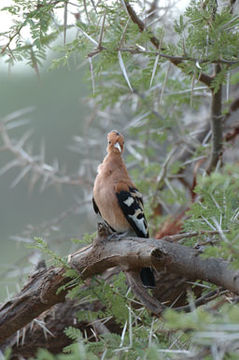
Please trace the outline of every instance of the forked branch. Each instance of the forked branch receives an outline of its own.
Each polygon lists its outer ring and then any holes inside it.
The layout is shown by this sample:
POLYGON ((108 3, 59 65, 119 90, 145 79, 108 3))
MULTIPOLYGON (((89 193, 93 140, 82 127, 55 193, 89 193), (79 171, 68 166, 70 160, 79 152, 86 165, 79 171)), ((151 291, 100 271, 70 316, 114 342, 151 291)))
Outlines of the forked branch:
MULTIPOLYGON (((150 40, 153 45, 158 49, 162 51, 166 50, 162 46, 160 49, 160 42, 157 37, 155 37, 151 31, 145 28, 144 22, 140 19, 129 2, 128 0, 123 0, 129 16, 133 22, 137 25, 140 31, 140 32, 147 31, 147 32, 150 36, 150 40)), ((198 78, 199 82, 200 81, 209 87, 210 87, 213 77, 210 76, 203 72, 201 72, 198 78)), ((169 61, 176 66, 180 67, 180 65, 182 65, 185 60, 175 56, 176 57, 173 56, 169 58, 169 61)))
MULTIPOLYGON (((193 281, 198 280, 208 281, 234 293, 239 295, 239 272, 231 269, 228 263, 221 259, 211 258, 205 259, 201 258, 197 250, 172 242, 172 237, 159 240, 153 239, 134 238, 130 237, 126 238, 120 238, 108 237, 105 228, 99 229, 99 236, 94 240, 92 244, 84 248, 69 256, 69 265, 77 270, 82 279, 90 278, 94 275, 103 273, 106 269, 117 266, 126 273, 129 284, 135 294, 148 309, 156 314, 160 314, 165 308, 157 299, 148 294, 147 290, 142 286, 138 275, 139 269, 146 266, 150 266, 159 271, 163 270, 167 272, 176 274, 193 281)), ((50 269, 39 272, 32 276, 20 293, 0 307, 0 344, 46 310, 50 308, 55 304, 64 301, 67 290, 57 292, 60 286, 66 285, 70 279, 64 276, 65 270, 62 268, 50 268, 50 269)))

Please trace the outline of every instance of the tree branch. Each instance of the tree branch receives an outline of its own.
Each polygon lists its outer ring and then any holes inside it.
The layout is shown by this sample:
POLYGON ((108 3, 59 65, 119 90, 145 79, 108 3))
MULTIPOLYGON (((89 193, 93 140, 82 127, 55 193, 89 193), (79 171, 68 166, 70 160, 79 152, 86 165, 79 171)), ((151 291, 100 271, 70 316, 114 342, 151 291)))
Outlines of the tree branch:
POLYGON ((30 322, 35 318, 55 304, 64 301, 67 291, 62 291, 57 294, 58 287, 65 285, 70 279, 63 276, 65 271, 66 270, 52 267, 46 270, 45 269, 32 275, 28 283, 24 287, 19 294, 15 297, 8 301, 0 307, 0 344, 5 340, 30 322))
MULTIPOLYGON (((129 16, 133 22, 137 25, 140 31, 141 32, 146 31, 150 36, 150 40, 153 45, 158 49, 160 48, 160 41, 155 37, 151 31, 146 29, 145 26, 144 22, 139 18, 134 10, 130 4, 128 0, 123 0, 129 16)), ((205 73, 201 72, 198 78, 199 82, 200 81, 209 87, 210 87, 213 77, 210 76, 205 73)), ((185 61, 180 58, 181 57, 177 57, 172 56, 172 57, 167 59, 176 66, 180 67, 180 65, 185 61)), ((164 51, 165 49, 161 47, 160 51, 164 51)))
MULTIPOLYGON (((150 266, 159 271, 163 270, 193 281, 200 279, 204 281, 210 282, 239 295, 239 272, 233 270, 229 267, 229 263, 220 259, 212 258, 204 259, 200 257, 197 250, 172 242, 172 237, 159 240, 127 237, 128 238, 106 237, 107 233, 104 228, 99 230, 99 236, 94 240, 92 244, 74 253, 69 256, 69 265, 78 271, 83 280, 94 275, 103 273, 106 269, 117 266, 126 273, 127 277, 132 289, 148 309, 156 314, 160 314, 164 308, 156 298, 148 294, 146 290, 139 281, 137 273, 142 267, 150 266)), ((64 301, 67 289, 57 293, 58 288, 69 283, 70 279, 64 276, 65 270, 62 268, 49 268, 51 269, 41 271, 32 276, 29 281, 19 294, 14 298, 2 305, 0 309, 0 341, 1 343, 43 312, 57 303, 64 301)))
POLYGON ((91 303, 80 304, 76 299, 75 301, 67 299, 64 303, 59 303, 43 313, 39 318, 32 321, 26 326, 21 329, 17 334, 9 338, 1 345, 0 350, 3 354, 6 348, 11 348, 11 360, 27 359, 36 357, 37 350, 40 348, 44 348, 53 353, 59 353, 62 349, 73 342, 66 335, 64 331, 66 327, 73 326, 79 328, 82 332, 87 333, 88 340, 92 337, 92 333, 90 330, 93 326, 89 323, 81 321, 76 322, 77 314, 81 311, 92 311, 96 310, 95 305, 91 303))
MULTIPOLYGON (((219 160, 221 159, 223 147, 223 133, 222 122, 223 118, 222 113, 222 86, 220 83, 219 89, 214 94, 214 89, 212 89, 211 115, 211 119, 212 141, 212 147, 210 159, 206 170, 209 175, 217 166, 219 160)), ((215 76, 221 72, 221 66, 216 64, 216 72, 215 76)))
POLYGON ((142 238, 127 238, 114 240, 110 241, 105 238, 99 238, 90 246, 71 255, 69 259, 70 265, 74 268, 85 278, 98 274, 113 266, 120 266, 124 272, 135 271, 145 266, 151 266, 159 271, 163 269, 171 273, 175 273, 192 280, 201 279, 199 280, 207 281, 239 294, 239 273, 230 269, 228 262, 220 259, 212 258, 203 259, 199 255, 199 251, 176 243, 172 243, 172 235, 169 242, 167 237, 160 240, 150 238, 146 240, 142 238))

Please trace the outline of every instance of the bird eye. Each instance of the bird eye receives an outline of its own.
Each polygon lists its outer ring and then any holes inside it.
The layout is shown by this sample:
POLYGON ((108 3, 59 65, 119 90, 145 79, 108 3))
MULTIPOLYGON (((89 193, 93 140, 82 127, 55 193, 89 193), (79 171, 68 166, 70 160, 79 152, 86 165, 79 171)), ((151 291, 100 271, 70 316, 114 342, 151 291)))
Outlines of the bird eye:
POLYGON ((111 144, 111 141, 107 142, 110 144, 111 144))

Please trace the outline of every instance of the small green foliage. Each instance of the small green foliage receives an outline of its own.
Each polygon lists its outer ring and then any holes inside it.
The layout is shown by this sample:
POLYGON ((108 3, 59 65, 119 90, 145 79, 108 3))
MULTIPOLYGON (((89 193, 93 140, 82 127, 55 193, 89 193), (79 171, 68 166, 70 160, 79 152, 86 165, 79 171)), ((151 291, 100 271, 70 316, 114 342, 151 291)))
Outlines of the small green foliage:
POLYGON ((91 234, 87 233, 85 233, 82 238, 83 239, 71 239, 71 241, 75 244, 83 245, 90 244, 92 243, 93 239, 97 236, 97 232, 95 232, 91 234))
MULTIPOLYGON (((199 308, 188 314, 182 313, 177 313, 173 310, 169 310, 165 313, 165 317, 168 327, 175 330, 183 331, 189 335, 187 336, 191 336, 192 341, 196 346, 209 345, 215 341, 222 341, 226 335, 228 339, 238 337, 238 325, 239 309, 238 305, 230 306, 230 303, 222 306, 220 310, 216 315, 212 312, 210 312, 203 308, 199 308)), ((231 352, 233 355, 233 348, 231 352)))
MULTIPOLYGON (((235 267, 239 265, 238 257, 239 253, 238 237, 239 221, 238 217, 239 191, 238 174, 236 173, 232 174, 231 166, 226 166, 222 173, 213 173, 209 176, 199 178, 195 191, 199 198, 191 207, 187 214, 188 214, 188 218, 184 223, 184 227, 185 231, 218 231, 219 234, 209 240, 203 256, 209 256, 222 257, 226 259, 233 258, 235 267), (213 248, 210 244, 214 243, 213 248)), ((205 243, 206 236, 204 236, 204 241, 205 243)))
POLYGON ((212 318, 207 311, 206 311, 199 309, 195 310, 192 315, 192 313, 186 314, 182 314, 171 309, 165 312, 165 318, 167 322, 167 326, 172 329, 183 330, 188 332, 191 331, 200 331, 204 329, 212 320, 212 318))
POLYGON ((97 360, 97 358, 92 352, 88 351, 87 351, 86 347, 83 342, 78 342, 66 347, 66 353, 64 353, 57 355, 53 355, 49 352, 47 350, 43 349, 38 350, 37 356, 36 360, 97 360))
POLYGON ((11 359, 11 355, 12 351, 11 348, 7 348, 4 352, 4 360, 10 360, 11 359))
POLYGON ((72 340, 75 341, 82 340, 83 338, 81 331, 78 329, 73 327, 69 327, 64 331, 67 336, 72 340))
POLYGON ((56 358, 55 356, 45 349, 41 348, 43 349, 39 349, 37 353, 37 360, 55 360, 56 358))
POLYGON ((232 85, 235 85, 239 83, 239 71, 237 72, 235 72, 235 73, 231 75, 230 82, 232 85))
POLYGON ((174 28, 177 33, 181 35, 182 34, 186 27, 186 23, 184 21, 184 17, 181 15, 180 14, 179 20, 175 20, 175 24, 174 28))
POLYGON ((53 251, 49 249, 47 242, 43 240, 43 239, 39 237, 35 237, 34 240, 35 241, 34 244, 28 245, 27 246, 27 247, 37 249, 43 253, 47 255, 53 260, 55 265, 58 266, 62 266, 67 267, 67 260, 63 258, 58 255, 53 251))
POLYGON ((107 283, 102 280, 97 280, 97 282, 91 285, 90 290, 93 296, 101 301, 105 306, 105 312, 101 313, 101 317, 114 315, 116 321, 122 324, 127 320, 128 316, 127 303, 127 299, 125 298, 125 294, 127 291, 127 284, 126 286, 124 275, 121 273, 114 277, 114 282, 111 284, 107 283))
POLYGON ((228 70, 226 66, 222 66, 221 69, 221 70, 215 77, 212 82, 212 85, 214 93, 217 93, 219 89, 222 84, 225 84, 226 80, 226 77, 228 70))

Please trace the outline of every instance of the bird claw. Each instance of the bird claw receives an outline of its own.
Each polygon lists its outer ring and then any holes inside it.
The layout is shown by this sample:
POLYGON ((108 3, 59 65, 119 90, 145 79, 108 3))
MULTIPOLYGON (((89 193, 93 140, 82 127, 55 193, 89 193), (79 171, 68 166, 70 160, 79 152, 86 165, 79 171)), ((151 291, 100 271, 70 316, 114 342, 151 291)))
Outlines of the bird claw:
POLYGON ((112 233, 108 225, 104 222, 98 222, 98 235, 103 238, 106 237, 112 233))
POLYGON ((118 232, 113 233, 108 236, 108 240, 120 240, 124 238, 128 233, 128 231, 121 233, 116 233, 118 232))

